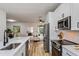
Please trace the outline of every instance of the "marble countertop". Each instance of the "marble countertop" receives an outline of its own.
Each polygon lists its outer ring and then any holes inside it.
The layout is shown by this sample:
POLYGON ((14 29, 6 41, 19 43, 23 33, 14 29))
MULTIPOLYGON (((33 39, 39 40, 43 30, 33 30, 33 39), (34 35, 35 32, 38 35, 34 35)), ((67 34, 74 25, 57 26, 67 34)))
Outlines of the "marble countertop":
POLYGON ((74 56, 79 56, 79 45, 64 45, 61 47, 65 48, 72 53, 76 55, 74 56), (76 46, 78 47, 75 47, 76 46))
POLYGON ((6 45, 6 46, 3 46, 3 42, 1 40, 0 43, 0 49, 5 47, 9 45, 12 43, 21 43, 17 48, 9 50, 0 50, 0 56, 11 56, 15 55, 15 54, 25 43, 29 38, 30 37, 15 37, 17 38, 9 39, 9 41, 6 45))

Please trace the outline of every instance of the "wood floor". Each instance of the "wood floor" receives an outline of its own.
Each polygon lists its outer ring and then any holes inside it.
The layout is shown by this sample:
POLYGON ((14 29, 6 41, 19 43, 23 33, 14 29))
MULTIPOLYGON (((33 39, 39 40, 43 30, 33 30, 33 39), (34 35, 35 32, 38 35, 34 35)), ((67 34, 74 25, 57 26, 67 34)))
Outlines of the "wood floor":
POLYGON ((29 49, 28 50, 29 56, 49 56, 49 53, 46 53, 44 50, 43 45, 43 41, 40 41, 36 42, 32 41, 27 45, 29 45, 29 49))

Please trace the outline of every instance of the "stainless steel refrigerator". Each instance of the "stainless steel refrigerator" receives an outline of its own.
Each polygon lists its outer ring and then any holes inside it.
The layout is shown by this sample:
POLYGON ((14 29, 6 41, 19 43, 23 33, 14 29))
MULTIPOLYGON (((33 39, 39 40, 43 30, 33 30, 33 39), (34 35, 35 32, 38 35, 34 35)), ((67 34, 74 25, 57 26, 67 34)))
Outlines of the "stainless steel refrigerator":
POLYGON ((44 39, 43 40, 44 44, 44 48, 45 52, 49 52, 49 39, 50 41, 49 34, 49 23, 48 23, 44 25, 44 39))

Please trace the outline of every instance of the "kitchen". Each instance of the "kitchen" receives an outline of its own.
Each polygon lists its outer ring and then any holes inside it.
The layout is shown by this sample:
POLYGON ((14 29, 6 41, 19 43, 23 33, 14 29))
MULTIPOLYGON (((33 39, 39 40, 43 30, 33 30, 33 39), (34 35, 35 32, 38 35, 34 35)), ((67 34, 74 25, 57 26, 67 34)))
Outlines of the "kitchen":
POLYGON ((0 25, 0 34, 1 32, 0 36, 1 40, 0 38, 0 56, 79 56, 79 42, 78 38, 79 34, 79 19, 78 21, 79 15, 79 3, 46 3, 30 4, 32 3, 26 4, 28 3, 24 4, 16 4, 18 3, 14 4, 8 4, 2 3, 4 4, 0 4, 0 20, 1 18, 0 25), (33 52, 36 51, 37 51, 41 49, 45 50, 41 52, 33 52), (31 52, 28 51, 32 50, 33 50, 33 49, 35 50, 31 52), (43 44, 43 48, 42 49, 41 46, 43 44), (31 49, 28 50, 29 46, 31 49), (38 53, 42 53, 41 55, 38 53), (9 38, 6 37, 8 36, 9 38), (39 42, 42 42, 42 44, 41 43, 39 42), (35 47, 36 49, 33 48, 35 47), (33 12, 32 10, 33 8, 33 12), (40 47, 38 47, 39 45, 40 47), (21 9, 22 8, 24 9, 21 9), (10 34, 7 34, 8 33, 10 34))
MULTIPOLYGON (((54 36, 55 38, 52 39, 51 37, 52 41, 52 47, 54 47, 50 49, 52 49, 52 55, 56 55, 55 56, 59 55, 60 57, 60 55, 65 56, 77 56, 77 53, 74 52, 78 52, 78 43, 79 45, 78 36, 78 3, 73 3, 69 4, 71 3, 67 4, 63 3, 65 4, 61 4, 54 12, 55 13, 53 17, 53 18, 57 20, 57 21, 54 22, 55 23, 56 22, 56 25, 53 25, 53 23, 51 25, 53 29, 54 27, 53 32, 56 32, 56 34, 54 34, 54 36), (57 36, 59 37, 57 39, 56 35, 57 36), (56 40, 54 41, 53 39, 54 39, 56 40), (69 47, 68 47, 66 46, 71 46, 69 47), (57 52, 55 52, 56 49, 57 52), (57 40, 60 39, 62 40, 57 40), (70 47, 72 46, 74 47, 70 47), (60 54, 57 54, 58 53, 60 54)), ((52 34, 50 34, 51 36, 52 37, 52 34)), ((51 20, 50 21, 51 23, 51 20)))

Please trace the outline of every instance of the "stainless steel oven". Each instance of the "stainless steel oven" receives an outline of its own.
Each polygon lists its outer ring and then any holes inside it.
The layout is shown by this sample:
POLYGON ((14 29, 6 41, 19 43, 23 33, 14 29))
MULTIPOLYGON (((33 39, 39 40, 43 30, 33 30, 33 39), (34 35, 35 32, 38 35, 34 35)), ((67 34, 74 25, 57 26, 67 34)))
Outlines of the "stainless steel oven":
POLYGON ((69 16, 65 18, 58 21, 58 29, 63 30, 70 30, 71 28, 71 16, 69 16))
POLYGON ((65 40, 53 40, 51 41, 52 43, 51 42, 52 46, 52 56, 62 56, 62 45, 79 45, 79 44, 74 42, 70 41, 63 39, 65 40))

